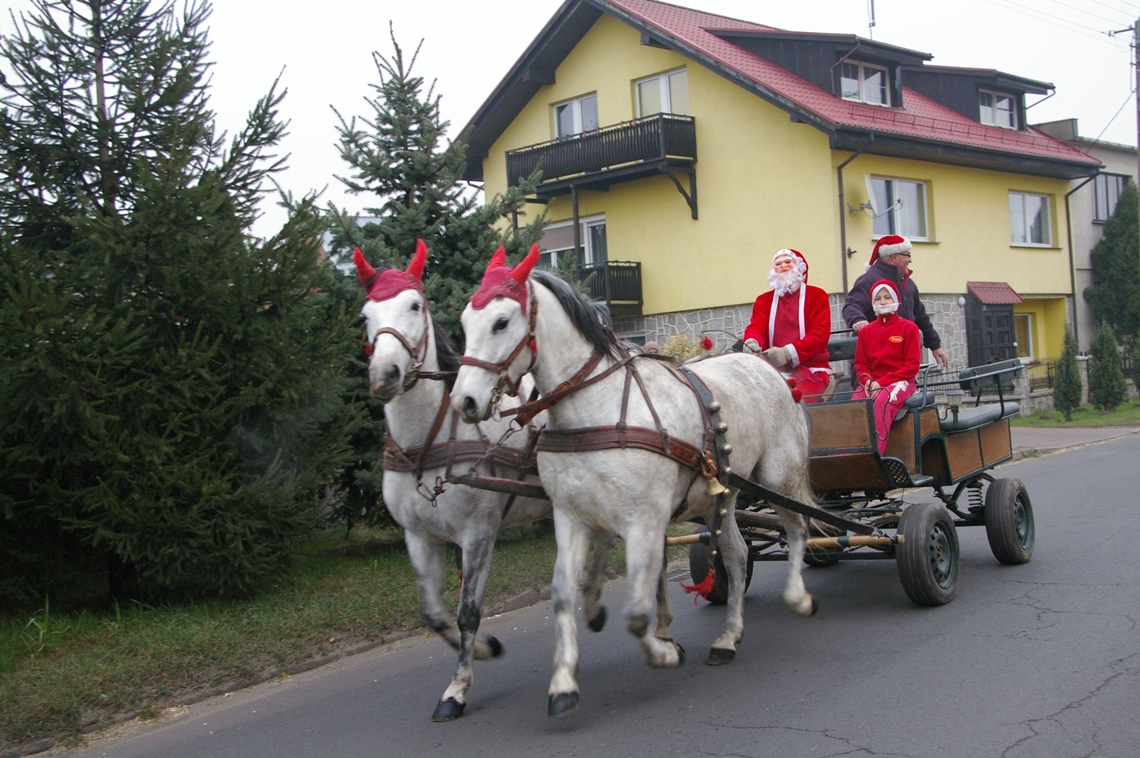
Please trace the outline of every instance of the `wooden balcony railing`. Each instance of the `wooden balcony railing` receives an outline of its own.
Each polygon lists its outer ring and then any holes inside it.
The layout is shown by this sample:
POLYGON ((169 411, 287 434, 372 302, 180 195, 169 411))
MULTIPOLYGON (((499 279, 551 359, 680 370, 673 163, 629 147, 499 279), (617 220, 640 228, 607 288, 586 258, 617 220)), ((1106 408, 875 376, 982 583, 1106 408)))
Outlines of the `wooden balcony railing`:
POLYGON ((690 162, 696 161, 695 121, 693 117, 671 114, 658 114, 609 126, 596 130, 508 151, 506 155, 508 181, 513 187, 519 179, 529 177, 536 168, 541 168, 543 183, 577 175, 601 172, 614 167, 674 159, 690 162))
POLYGON ((579 265, 575 269, 575 278, 581 282, 586 282, 591 299, 606 301, 612 315, 640 315, 643 303, 640 262, 620 261, 609 261, 604 263, 579 265))

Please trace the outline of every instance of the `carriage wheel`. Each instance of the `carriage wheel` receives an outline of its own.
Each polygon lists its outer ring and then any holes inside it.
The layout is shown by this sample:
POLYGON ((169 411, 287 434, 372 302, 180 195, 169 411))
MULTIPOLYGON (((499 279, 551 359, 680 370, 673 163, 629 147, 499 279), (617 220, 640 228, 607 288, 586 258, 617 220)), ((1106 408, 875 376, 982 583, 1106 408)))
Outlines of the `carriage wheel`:
MULTIPOLYGON (((706 576, 709 564, 710 546, 698 543, 690 546, 689 553, 689 564, 691 577, 694 584, 699 584, 706 576)), ((706 599, 712 604, 723 605, 728 602, 728 577, 722 558, 719 553, 715 560, 716 575, 713 587, 706 599)), ((747 561, 747 568, 745 580, 745 590, 749 588, 752 577, 754 561, 749 557, 747 561)))
POLYGON ((942 605, 953 599, 957 583, 959 559, 959 544, 953 520, 948 511, 938 503, 920 503, 904 508, 897 532, 904 538, 896 552, 896 562, 901 584, 908 597, 916 604, 926 606, 942 605))
POLYGON ((1023 483, 1016 479, 997 479, 991 484, 986 493, 984 514, 987 535, 993 555, 1003 564, 1014 565, 1027 563, 1031 559, 1035 542, 1035 528, 1033 512, 1029 496, 1023 483))

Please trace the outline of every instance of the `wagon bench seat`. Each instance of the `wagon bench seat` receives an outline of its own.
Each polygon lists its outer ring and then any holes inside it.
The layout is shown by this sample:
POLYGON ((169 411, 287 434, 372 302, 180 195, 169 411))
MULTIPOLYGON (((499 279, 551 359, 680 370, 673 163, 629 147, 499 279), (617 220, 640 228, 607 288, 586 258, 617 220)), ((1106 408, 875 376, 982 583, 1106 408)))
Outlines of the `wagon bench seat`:
POLYGON ((941 420, 941 430, 945 433, 961 432, 975 429, 998 420, 1018 415, 1020 411, 1019 404, 1012 402, 1007 402, 1003 404, 990 404, 973 407, 961 407, 955 419, 952 414, 947 414, 947 418, 941 420))

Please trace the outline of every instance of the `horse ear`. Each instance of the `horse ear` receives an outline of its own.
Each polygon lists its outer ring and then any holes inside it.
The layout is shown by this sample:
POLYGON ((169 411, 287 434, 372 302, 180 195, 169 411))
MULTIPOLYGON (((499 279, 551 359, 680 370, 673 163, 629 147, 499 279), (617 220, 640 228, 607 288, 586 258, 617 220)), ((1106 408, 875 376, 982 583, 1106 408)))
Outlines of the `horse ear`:
POLYGON ((374 268, 368 263, 359 247, 354 249, 353 259, 357 270, 358 276, 363 285, 367 285, 376 272, 374 268))
POLYGON ((519 283, 523 283, 527 278, 534 267, 540 259, 540 250, 538 244, 533 244, 530 250, 526 256, 511 272, 511 277, 519 283))
POLYGON ((497 249, 487 265, 486 270, 487 271, 505 266, 507 262, 505 247, 501 244, 497 249))
POLYGON ((405 272, 417 280, 422 282, 422 276, 426 263, 428 252, 425 242, 421 239, 417 239, 415 253, 405 272))

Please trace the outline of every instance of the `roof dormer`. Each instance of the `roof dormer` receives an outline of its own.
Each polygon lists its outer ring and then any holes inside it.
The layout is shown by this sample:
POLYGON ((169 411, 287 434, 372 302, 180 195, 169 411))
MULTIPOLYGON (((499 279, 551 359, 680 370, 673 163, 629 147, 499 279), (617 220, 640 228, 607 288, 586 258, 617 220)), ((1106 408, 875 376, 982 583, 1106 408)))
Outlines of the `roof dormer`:
POLYGON ((904 68, 908 87, 978 123, 1016 131, 1026 129, 1025 98, 1027 94, 1046 95, 1054 89, 1053 84, 1007 74, 997 70, 934 66, 904 68))

